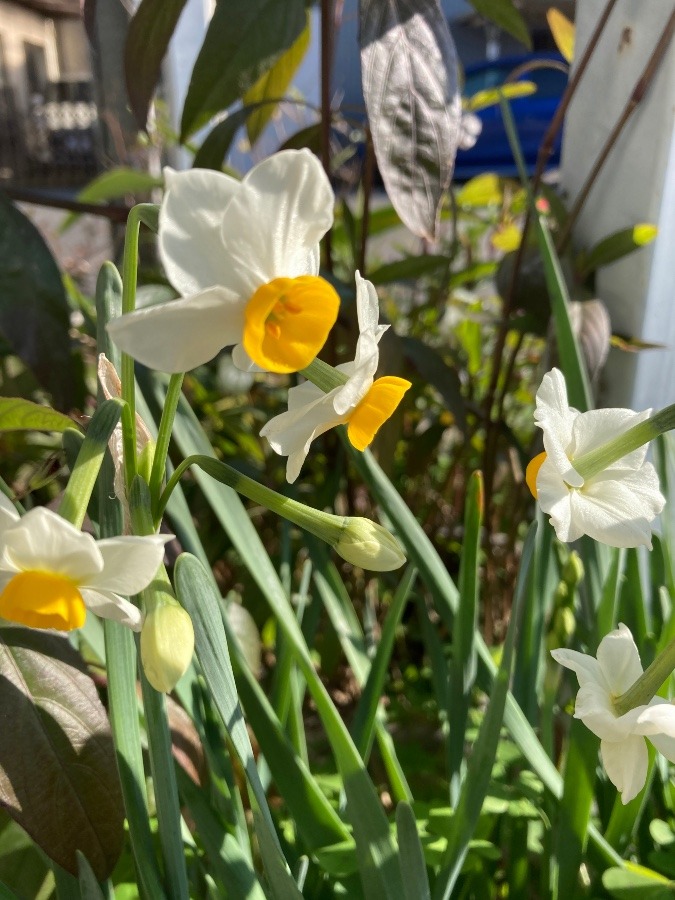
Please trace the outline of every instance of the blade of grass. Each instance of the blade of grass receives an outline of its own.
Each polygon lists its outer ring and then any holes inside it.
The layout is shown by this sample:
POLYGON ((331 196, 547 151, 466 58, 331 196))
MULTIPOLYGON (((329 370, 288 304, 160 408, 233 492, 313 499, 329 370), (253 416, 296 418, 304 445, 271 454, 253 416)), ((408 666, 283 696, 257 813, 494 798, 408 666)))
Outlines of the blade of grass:
POLYGON ((423 851, 417 828, 415 816, 411 806, 403 801, 398 804, 396 811, 396 820, 400 859, 400 864, 404 890, 404 900, 432 900, 423 851))
POLYGON ((462 785, 444 857, 444 864, 436 883, 434 897, 449 900, 456 884, 488 790, 501 732, 508 693, 517 634, 527 589, 537 524, 532 524, 524 544, 508 629, 499 668, 493 682, 489 703, 485 713, 467 765, 467 773, 462 785))
POLYGON ((476 650, 474 637, 477 631, 479 582, 478 570, 483 504, 483 480, 480 472, 474 472, 470 477, 467 488, 463 538, 459 577, 459 604, 452 635, 452 656, 449 669, 449 699, 452 707, 447 710, 449 729, 447 745, 451 805, 455 806, 459 798, 464 762, 465 734, 472 692, 477 670, 476 650))

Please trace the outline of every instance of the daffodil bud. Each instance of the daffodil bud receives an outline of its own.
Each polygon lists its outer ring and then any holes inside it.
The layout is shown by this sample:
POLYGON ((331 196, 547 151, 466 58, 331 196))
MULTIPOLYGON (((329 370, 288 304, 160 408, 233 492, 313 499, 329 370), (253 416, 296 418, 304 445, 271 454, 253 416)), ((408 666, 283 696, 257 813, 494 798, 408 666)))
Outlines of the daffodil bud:
POLYGON ((406 558, 398 541, 387 529, 366 518, 360 517, 352 517, 345 520, 346 524, 334 546, 337 553, 350 563, 372 571, 390 571, 403 566, 406 558))
POLYGON ((194 651, 194 633, 190 616, 176 601, 160 603, 148 613, 142 627, 140 641, 142 665, 147 679, 156 691, 167 693, 171 691, 189 666, 194 651))

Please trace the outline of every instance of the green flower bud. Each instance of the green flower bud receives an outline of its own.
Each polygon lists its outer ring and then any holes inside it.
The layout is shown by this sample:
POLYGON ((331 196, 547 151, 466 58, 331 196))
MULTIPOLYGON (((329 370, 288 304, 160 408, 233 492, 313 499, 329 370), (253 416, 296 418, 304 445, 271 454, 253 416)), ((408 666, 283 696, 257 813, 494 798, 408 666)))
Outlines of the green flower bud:
POLYGON ((337 553, 350 563, 372 571, 389 571, 400 568, 405 562, 406 558, 398 541, 387 529, 366 518, 360 517, 350 517, 344 520, 345 524, 334 547, 337 553))
POLYGON ((141 660, 146 677, 154 689, 163 693, 171 692, 188 667, 192 658, 194 647, 194 633, 190 615, 176 602, 159 604, 147 614, 142 627, 140 640, 141 660))

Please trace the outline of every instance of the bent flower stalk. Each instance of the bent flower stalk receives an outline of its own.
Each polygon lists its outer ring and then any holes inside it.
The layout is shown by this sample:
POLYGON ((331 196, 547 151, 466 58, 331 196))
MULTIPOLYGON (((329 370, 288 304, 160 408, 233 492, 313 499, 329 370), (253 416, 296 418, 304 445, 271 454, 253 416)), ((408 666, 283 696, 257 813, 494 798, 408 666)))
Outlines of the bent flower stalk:
POLYGON ((20 517, 9 500, 0 492, 0 617, 28 627, 64 630, 76 629, 84 624, 87 608, 102 618, 113 619, 137 631, 142 627, 142 612, 121 595, 136 595, 149 585, 162 562, 165 545, 173 535, 125 536, 96 541, 91 535, 82 532, 51 510, 38 506, 20 517))
POLYGON ((564 378, 560 370, 554 369, 545 375, 536 396, 535 422, 542 429, 545 450, 530 462, 526 475, 527 484, 543 511, 547 513, 559 539, 568 543, 586 534, 597 541, 616 547, 651 546, 651 523, 664 507, 665 500, 659 489, 658 477, 652 464, 646 461, 647 443, 655 434, 644 435, 637 449, 626 434, 650 418, 651 409, 641 412, 618 408, 594 410, 582 413, 569 406, 564 378), (616 454, 598 471, 584 477, 582 463, 583 457, 597 456, 603 445, 615 446, 626 435, 625 455, 616 454))
POLYGON ((327 176, 311 151, 282 151, 254 166, 241 182, 220 172, 198 169, 181 172, 165 169, 165 191, 159 215, 158 250, 169 280, 181 298, 139 310, 114 319, 107 328, 121 350, 153 369, 173 373, 185 372, 209 361, 223 348, 234 344, 233 360, 239 368, 290 374, 307 366, 320 351, 337 317, 340 299, 334 288, 319 275, 319 241, 332 225, 334 198, 327 176))

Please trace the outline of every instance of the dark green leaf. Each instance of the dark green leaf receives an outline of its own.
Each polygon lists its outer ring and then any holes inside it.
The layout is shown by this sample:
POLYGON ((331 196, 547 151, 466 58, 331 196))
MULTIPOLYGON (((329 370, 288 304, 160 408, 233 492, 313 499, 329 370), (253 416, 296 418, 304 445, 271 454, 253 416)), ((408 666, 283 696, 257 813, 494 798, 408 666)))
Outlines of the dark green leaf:
POLYGON ((458 143, 461 112, 456 53, 446 20, 436 0, 362 0, 360 7, 360 34, 363 89, 377 161, 389 198, 405 225, 418 236, 434 240, 442 195, 450 183, 458 143))
POLYGON ((35 227, 4 195, 0 194, 0 332, 13 351, 33 373, 43 387, 51 393, 55 406, 61 410, 82 406, 84 393, 81 359, 71 353, 69 309, 59 270, 45 242, 35 227))
POLYGON ((149 108, 160 74, 162 61, 166 52, 168 44, 187 0, 142 0, 129 24, 125 49, 125 73, 127 92, 131 108, 139 128, 145 129, 149 108))
POLYGON ((247 132, 251 145, 254 145, 275 111, 276 104, 270 101, 283 97, 287 90, 298 67, 302 61, 309 45, 311 33, 309 16, 307 13, 305 26, 297 40, 284 52, 269 70, 248 90, 243 98, 245 105, 267 101, 264 105, 258 107, 250 115, 247 122, 247 132))
POLYGON ((431 895, 423 852, 412 807, 408 803, 400 802, 396 810, 396 819, 401 871, 403 882, 405 900, 430 900, 431 895))
POLYGON ((313 124, 302 129, 292 135, 281 145, 280 150, 291 149, 302 149, 306 147, 318 156, 320 154, 321 138, 321 128, 320 124, 313 124))
POLYGON ((445 272, 449 269, 450 261, 449 257, 440 255, 424 255, 420 256, 409 257, 386 264, 373 271, 369 272, 368 277, 373 284, 381 284, 403 280, 416 279, 422 276, 445 272))
POLYGON ((68 417, 52 409, 21 398, 0 398, 0 431, 38 430, 62 432, 73 427, 73 421, 68 417))
POLYGON ((404 353, 423 379, 434 387, 441 395, 448 411, 453 415, 456 425, 461 431, 466 431, 466 417, 464 401, 461 390, 461 385, 458 373, 446 363, 439 353, 419 339, 411 337, 403 337, 402 341, 404 353))
POLYGON ((623 229, 613 233, 598 243, 586 253, 582 253, 578 265, 579 270, 578 275, 582 280, 597 269, 616 261, 653 241, 656 236, 657 230, 654 225, 642 224, 631 228, 623 229))
POLYGON ((528 27, 519 11, 515 7, 512 0, 470 0, 471 5, 483 16, 511 35, 518 41, 529 49, 533 47, 528 27))
POLYGON ((78 850, 76 854, 78 865, 79 884, 81 896, 84 900, 106 900, 96 877, 86 857, 78 850))
POLYGON ((249 107, 244 107, 233 112, 215 126, 207 136, 195 155, 194 162, 194 167, 205 168, 220 170, 238 130, 244 126, 251 111, 249 107))
POLYGON ((111 872, 122 850, 124 816, 113 746, 108 721, 93 684, 79 656, 64 637, 17 627, 0 628, 0 706, 3 722, 0 732, 0 803, 53 861, 72 874, 78 871, 76 851, 84 852, 98 880, 104 880, 111 872))
POLYGON ((183 111, 180 139, 185 140, 215 114, 227 108, 247 91, 297 39, 305 27, 305 9, 303 0, 287 0, 283 4, 272 0, 229 0, 217 4, 203 44, 193 70, 183 111))

